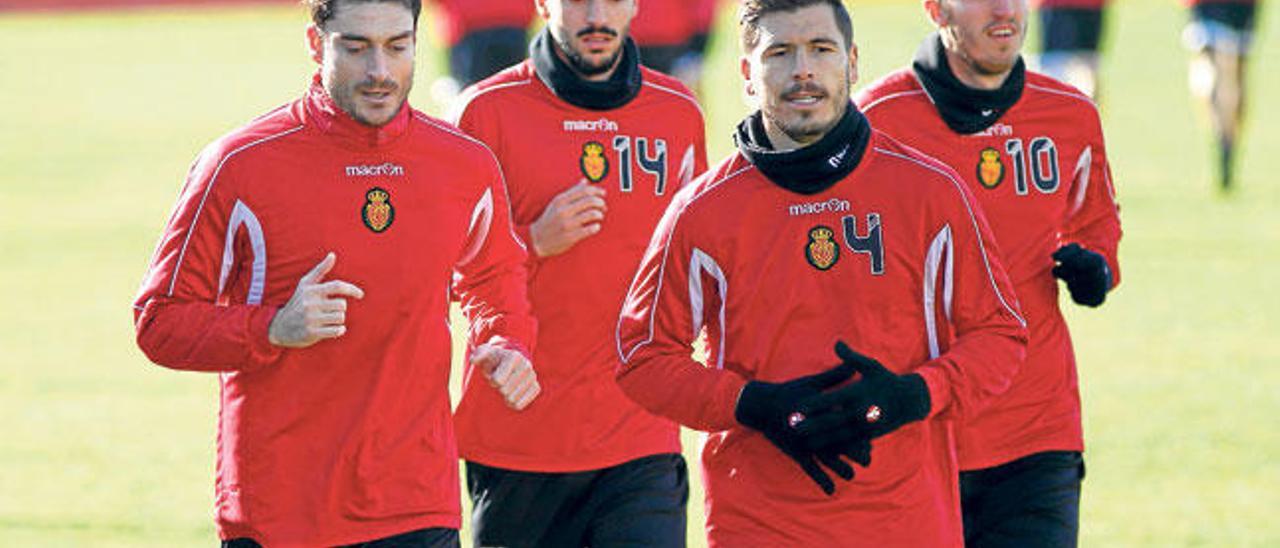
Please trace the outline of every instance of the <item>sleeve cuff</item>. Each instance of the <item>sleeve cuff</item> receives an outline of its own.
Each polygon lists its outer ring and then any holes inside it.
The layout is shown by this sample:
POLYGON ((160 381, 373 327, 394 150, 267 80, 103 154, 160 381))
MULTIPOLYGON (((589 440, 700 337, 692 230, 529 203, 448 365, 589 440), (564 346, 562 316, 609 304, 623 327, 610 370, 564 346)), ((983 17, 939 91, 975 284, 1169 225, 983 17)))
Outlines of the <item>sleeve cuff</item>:
POLYGON ((280 308, 273 306, 260 306, 250 316, 249 324, 250 362, 254 369, 268 365, 279 359, 285 349, 271 343, 269 339, 269 327, 280 308))
POLYGON ((943 372, 935 367, 930 363, 918 369, 914 373, 919 374, 926 384, 930 399, 930 409, 926 418, 933 418, 945 410, 951 401, 949 387, 943 372))

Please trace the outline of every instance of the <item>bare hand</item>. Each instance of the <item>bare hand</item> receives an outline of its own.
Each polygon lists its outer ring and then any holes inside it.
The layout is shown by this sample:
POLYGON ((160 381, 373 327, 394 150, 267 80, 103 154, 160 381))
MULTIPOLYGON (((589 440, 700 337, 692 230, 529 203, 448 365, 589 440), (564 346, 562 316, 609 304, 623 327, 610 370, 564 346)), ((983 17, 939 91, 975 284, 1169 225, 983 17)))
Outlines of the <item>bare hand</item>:
POLYGON ((292 297, 276 314, 269 327, 269 341, 274 345, 293 348, 307 347, 322 340, 340 337, 346 332, 345 320, 348 298, 362 299, 364 294, 361 288, 341 280, 322 281, 336 263, 336 255, 331 252, 310 271, 301 277, 292 297))
POLYGON ((530 226, 532 243, 535 253, 540 257, 550 257, 564 252, 583 239, 599 232, 607 209, 605 201, 605 191, 602 187, 589 184, 584 178, 577 184, 553 198, 539 219, 530 226))
POLYGON ((537 381, 536 374, 530 362, 519 352, 502 348, 493 344, 486 343, 477 347, 472 353, 470 361, 471 365, 480 369, 493 387, 498 389, 508 406, 518 411, 528 406, 540 394, 540 386, 537 381))

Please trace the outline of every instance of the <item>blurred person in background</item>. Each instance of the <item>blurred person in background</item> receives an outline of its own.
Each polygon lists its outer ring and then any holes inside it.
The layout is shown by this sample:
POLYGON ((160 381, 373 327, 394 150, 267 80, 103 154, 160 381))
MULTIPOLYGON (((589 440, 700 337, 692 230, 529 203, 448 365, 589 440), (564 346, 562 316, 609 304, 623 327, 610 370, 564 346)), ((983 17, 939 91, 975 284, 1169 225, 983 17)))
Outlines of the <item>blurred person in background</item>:
POLYGON ((1105 16, 1108 0, 1034 0, 1040 23, 1040 52, 1036 60, 1040 71, 1047 75, 1073 86, 1096 101, 1098 100, 1098 79, 1100 56, 1100 45, 1104 30, 1105 16))
POLYGON ((639 47, 642 64, 662 73, 674 76, 695 91, 700 89, 703 60, 706 54, 717 8, 717 0, 641 0, 642 7, 632 24, 632 36, 639 47))
POLYGON ((446 104, 462 89, 488 77, 524 59, 528 40, 527 33, 534 16, 534 0, 431 0, 438 9, 440 17, 436 26, 448 50, 449 76, 433 84, 433 94, 442 104, 446 104))
POLYGON ((1246 99, 1246 69, 1252 43, 1258 2, 1254 0, 1189 0, 1191 20, 1183 32, 1183 42, 1194 54, 1189 67, 1189 85, 1193 97, 1206 106, 1217 143, 1218 155, 1218 181, 1221 191, 1229 191, 1233 187, 1235 158, 1244 119, 1246 99))

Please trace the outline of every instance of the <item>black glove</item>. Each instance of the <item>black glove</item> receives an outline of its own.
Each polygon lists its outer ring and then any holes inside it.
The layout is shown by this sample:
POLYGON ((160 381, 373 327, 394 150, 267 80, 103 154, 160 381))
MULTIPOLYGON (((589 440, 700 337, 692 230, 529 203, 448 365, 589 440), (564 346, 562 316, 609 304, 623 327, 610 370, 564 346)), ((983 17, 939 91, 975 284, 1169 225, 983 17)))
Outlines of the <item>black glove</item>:
POLYGON ((854 474, 852 467, 841 459, 840 455, 848 455, 856 461, 869 459, 869 445, 866 450, 867 457, 863 458, 861 448, 855 443, 817 453, 806 448, 804 440, 796 433, 795 424, 802 422, 805 418, 797 413, 797 405, 802 399, 820 394, 825 390, 850 378, 855 370, 850 364, 841 364, 824 372, 781 383, 750 381, 743 388, 735 408, 735 418, 741 424, 761 432, 766 438, 791 459, 797 462, 806 474, 828 495, 834 492, 834 483, 818 464, 820 463, 842 479, 850 480, 854 474))
POLYGON ((836 352, 846 366, 851 366, 861 374, 861 379, 841 388, 806 398, 798 405, 798 411, 806 418, 795 428, 811 451, 823 452, 838 448, 854 447, 892 432, 906 424, 921 420, 928 415, 931 405, 928 389, 922 377, 917 374, 898 375, 888 370, 875 360, 857 353, 840 340, 835 347, 836 352))
POLYGON ((1058 264, 1052 270, 1052 275, 1065 281, 1075 303, 1092 307, 1097 307, 1103 303, 1111 286, 1112 278, 1110 270, 1104 257, 1100 254, 1082 247, 1078 244, 1072 243, 1061 247, 1051 255, 1058 264))

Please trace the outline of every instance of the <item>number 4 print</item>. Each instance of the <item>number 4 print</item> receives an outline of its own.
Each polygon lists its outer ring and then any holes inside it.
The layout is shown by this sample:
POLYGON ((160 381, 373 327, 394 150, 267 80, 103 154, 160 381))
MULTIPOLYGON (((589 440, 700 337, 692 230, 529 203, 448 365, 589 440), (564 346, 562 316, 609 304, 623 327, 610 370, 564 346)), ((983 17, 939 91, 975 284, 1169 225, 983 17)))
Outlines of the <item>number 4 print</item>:
POLYGON ((1005 144, 1006 151, 1012 156, 1015 172, 1015 190, 1018 195, 1026 195, 1030 192, 1026 174, 1030 171, 1036 189, 1045 194, 1051 194, 1059 188, 1059 161, 1055 143, 1049 137, 1041 136, 1032 139, 1024 154, 1023 139, 1008 139, 1005 144))

